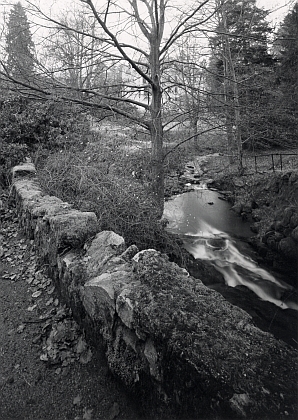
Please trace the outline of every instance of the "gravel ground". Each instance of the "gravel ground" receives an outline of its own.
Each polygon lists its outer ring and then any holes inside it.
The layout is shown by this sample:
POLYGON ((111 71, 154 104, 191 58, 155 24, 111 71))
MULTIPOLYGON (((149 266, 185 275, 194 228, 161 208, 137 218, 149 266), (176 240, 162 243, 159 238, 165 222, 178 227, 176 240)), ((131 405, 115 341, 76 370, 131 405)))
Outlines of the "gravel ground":
POLYGON ((0 190, 0 420, 52 420, 141 419, 135 404, 109 372, 104 355, 87 344, 83 333, 72 318, 71 313, 59 300, 51 280, 45 276, 38 266, 33 243, 23 237, 18 229, 18 222, 13 209, 7 206, 7 193, 0 190))

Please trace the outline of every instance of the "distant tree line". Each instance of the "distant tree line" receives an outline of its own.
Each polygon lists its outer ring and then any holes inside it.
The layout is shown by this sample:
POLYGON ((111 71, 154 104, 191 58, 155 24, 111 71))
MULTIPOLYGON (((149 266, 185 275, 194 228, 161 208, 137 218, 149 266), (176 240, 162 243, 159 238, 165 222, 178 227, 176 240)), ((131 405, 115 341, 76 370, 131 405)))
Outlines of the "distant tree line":
MULTIPOLYGON (((236 157, 241 173, 243 150, 295 146, 297 139, 298 109, 297 105, 298 7, 296 2, 275 34, 266 19, 268 12, 256 7, 256 0, 194 0, 171 9, 171 1, 157 0, 127 0, 127 9, 106 0, 99 6, 92 0, 79 1, 72 12, 56 18, 48 15, 32 1, 27 1, 27 8, 18 2, 11 9, 5 30, 6 44, 0 59, 0 86, 2 94, 1 112, 7 114, 11 110, 14 129, 19 133, 13 137, 30 145, 40 142, 42 131, 48 145, 55 143, 54 138, 62 142, 67 131, 68 112, 74 104, 101 118, 117 115, 147 129, 151 139, 152 189, 156 200, 162 211, 164 184, 164 136, 167 131, 180 124, 190 128, 189 137, 181 139, 181 143, 197 139, 204 131, 223 127, 226 132, 228 153, 236 157), (48 34, 35 47, 28 17, 40 17, 35 27, 43 28, 48 34), (130 69, 131 78, 120 77, 123 66, 130 69), (146 92, 148 101, 138 100, 136 92, 146 92), (61 109, 61 103, 68 104, 62 114, 53 109, 61 109), (127 42, 121 37, 124 33, 135 40, 127 42), (115 16, 119 16, 119 26, 115 22, 115 16), (208 38, 208 46, 200 41, 208 38)), ((9 130, 7 121, 0 126, 0 140, 8 143, 9 130)))
POLYGON ((222 1, 219 11, 219 21, 216 35, 210 39, 212 54, 209 64, 209 80, 212 110, 225 118, 230 149, 237 147, 237 142, 241 144, 244 148, 256 150, 262 148, 295 146, 297 141, 298 105, 297 91, 298 69, 297 63, 298 51, 298 3, 294 5, 293 9, 286 17, 275 34, 266 19, 267 12, 256 7, 256 0, 245 0, 240 2, 236 0, 222 1))

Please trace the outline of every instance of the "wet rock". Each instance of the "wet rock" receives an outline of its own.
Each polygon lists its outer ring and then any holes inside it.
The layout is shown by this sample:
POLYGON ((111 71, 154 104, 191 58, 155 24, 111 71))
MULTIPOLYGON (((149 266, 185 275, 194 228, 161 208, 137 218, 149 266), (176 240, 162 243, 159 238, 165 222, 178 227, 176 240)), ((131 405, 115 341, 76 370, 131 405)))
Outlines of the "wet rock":
POLYGON ((260 222, 257 221, 250 225, 250 228, 253 233, 258 233, 260 228, 260 222))
POLYGON ((245 183, 243 179, 239 178, 235 178, 233 181, 235 187, 240 187, 240 188, 245 186, 245 183))
POLYGON ((266 244, 268 243, 268 239, 271 237, 274 237, 275 233, 275 231, 273 230, 269 230, 269 232, 268 230, 262 238, 262 242, 266 244))
POLYGON ((231 207, 231 210, 234 211, 237 215, 241 215, 243 207, 244 206, 240 203, 236 203, 235 205, 231 207))
POLYGON ((291 236, 296 243, 298 243, 298 226, 292 231, 291 236))
POLYGON ((268 247, 272 250, 277 250, 277 245, 275 237, 275 235, 274 235, 267 237, 267 242, 266 242, 268 247))
POLYGON ((283 215, 282 222, 285 226, 289 224, 290 222, 291 216, 292 218, 293 213, 295 213, 295 208, 293 207, 288 207, 283 210, 283 215))
POLYGON ((289 227, 287 228, 285 228, 282 233, 283 233, 283 236, 286 237, 291 236, 291 234, 293 229, 289 227))
POLYGON ((295 212, 291 217, 290 222, 290 227, 293 229, 297 227, 298 225, 298 213, 295 212))
POLYGON ((279 232, 275 232, 274 238, 276 242, 278 242, 285 237, 284 236, 283 234, 279 232))
POLYGON ((288 238, 284 238, 279 242, 278 249, 285 257, 286 258, 290 260, 294 260, 297 259, 297 246, 295 242, 291 237, 286 237, 288 238))
POLYGON ((276 221, 273 225, 274 228, 276 232, 283 232, 285 227, 285 226, 284 222, 280 221, 276 221))
POLYGON ((242 207, 242 211, 245 213, 251 213, 252 211, 252 209, 251 202, 247 202, 245 203, 244 203, 242 207))

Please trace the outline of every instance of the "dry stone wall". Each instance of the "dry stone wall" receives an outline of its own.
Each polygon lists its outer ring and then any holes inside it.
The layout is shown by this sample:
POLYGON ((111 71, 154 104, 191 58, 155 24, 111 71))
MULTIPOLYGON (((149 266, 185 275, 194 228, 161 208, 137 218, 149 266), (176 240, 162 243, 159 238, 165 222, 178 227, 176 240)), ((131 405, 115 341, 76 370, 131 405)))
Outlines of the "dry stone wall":
POLYGON ((256 328, 248 314, 227 302, 220 294, 204 286, 201 281, 193 278, 183 269, 168 260, 167 256, 151 249, 139 252, 136 246, 127 247, 122 237, 111 231, 99 232, 96 214, 89 212, 80 212, 57 198, 44 195, 39 187, 34 165, 24 164, 13 168, 13 195, 22 229, 29 238, 34 239, 39 255, 40 264, 45 267, 53 279, 60 294, 72 309, 76 318, 99 346, 103 344, 110 368, 138 398, 147 411, 152 413, 151 418, 248 418, 259 419, 295 418, 297 366, 295 351, 269 334, 256 328))

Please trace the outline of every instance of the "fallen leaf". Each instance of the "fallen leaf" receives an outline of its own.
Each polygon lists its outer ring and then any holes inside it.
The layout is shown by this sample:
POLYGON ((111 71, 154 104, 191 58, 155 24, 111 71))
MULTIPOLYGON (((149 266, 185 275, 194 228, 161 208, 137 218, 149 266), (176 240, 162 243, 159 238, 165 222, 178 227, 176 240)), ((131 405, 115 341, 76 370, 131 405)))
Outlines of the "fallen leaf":
POLYGON ((62 308, 58 310, 56 314, 56 319, 61 319, 66 316, 66 313, 65 308, 62 308))
POLYGON ((42 334, 46 334, 52 327, 52 323, 50 319, 49 321, 47 321, 44 325, 42 329, 42 334))
POLYGON ((47 293, 50 295, 51 294, 55 291, 55 286, 53 286, 47 293))
POLYGON ((22 333, 24 331, 25 327, 24 323, 23 325, 22 323, 17 329, 16 331, 19 333, 22 333))
POLYGON ((93 409, 88 409, 84 408, 83 420, 92 420, 92 415, 93 409))
POLYGON ((32 339, 32 343, 35 344, 37 344, 41 339, 41 335, 39 335, 41 334, 37 335, 32 339))
POLYGON ((29 284, 32 284, 34 280, 34 277, 32 276, 30 277, 25 281, 29 284))
POLYGON ((90 362, 92 358, 92 352, 90 348, 89 349, 80 355, 80 359, 79 360, 81 364, 86 364, 90 362))
POLYGON ((76 353, 80 354, 84 352, 86 350, 87 346, 87 345, 83 337, 84 336, 80 336, 76 345, 76 353))
POLYGON ((48 361, 48 355, 46 354, 41 354, 40 356, 40 360, 43 361, 48 361))
POLYGON ((80 406, 81 404, 82 399, 81 395, 77 395, 73 400, 73 405, 75 405, 80 406))
POLYGON ((34 298, 39 297, 41 295, 42 291, 40 290, 37 291, 32 294, 33 299, 34 298))
POLYGON ((48 306, 52 304, 54 300, 52 297, 46 302, 46 306, 48 306))
POLYGON ((120 411, 119 405, 116 401, 111 408, 110 408, 108 416, 108 420, 112 420, 116 418, 119 415, 120 411))
POLYGON ((59 375, 60 373, 61 375, 62 370, 63 369, 59 367, 59 369, 58 367, 55 371, 55 374, 59 375))
POLYGON ((27 311, 32 312, 37 306, 37 304, 35 304, 27 308, 27 311))
POLYGON ((54 305, 57 307, 59 304, 59 300, 56 298, 54 301, 54 305))

